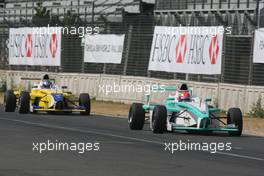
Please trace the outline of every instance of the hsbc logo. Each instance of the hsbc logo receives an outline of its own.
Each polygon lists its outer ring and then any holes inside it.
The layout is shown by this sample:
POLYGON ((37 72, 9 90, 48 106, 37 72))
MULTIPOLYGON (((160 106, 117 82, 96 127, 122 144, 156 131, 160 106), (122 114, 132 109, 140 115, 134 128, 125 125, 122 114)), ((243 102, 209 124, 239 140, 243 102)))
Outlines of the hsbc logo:
POLYGON ((208 35, 175 35, 158 34, 154 36, 151 53, 151 61, 157 61, 162 63, 166 62, 170 63, 183 64, 193 64, 197 65, 211 63, 209 64, 215 65, 221 53, 220 52, 219 35, 212 36, 208 35))
POLYGON ((216 64, 216 61, 219 55, 219 46, 218 42, 217 35, 213 37, 212 37, 209 48, 209 53, 211 64, 214 64, 212 65, 216 64))
POLYGON ((61 27, 40 27, 34 28, 24 27, 22 28, 10 28, 9 33, 8 47, 9 57, 9 64, 14 65, 35 65, 56 66, 61 66, 61 37, 62 39, 61 31, 61 27))
POLYGON ((187 42, 186 35, 180 35, 180 36, 177 43, 176 48, 176 63, 183 63, 187 50, 187 42))
POLYGON ((22 33, 9 34, 9 56, 15 58, 27 58, 27 59, 31 58, 35 59, 57 58, 60 54, 60 38, 57 33, 47 34, 36 34, 32 32, 26 32, 22 33))
POLYGON ((32 34, 27 34, 26 41, 25 40, 25 45, 26 57, 32 57, 32 34))
POLYGON ((150 57, 148 69, 155 71, 162 71, 178 73, 203 74, 221 74, 221 69, 222 47, 223 41, 224 27, 181 27, 186 32, 182 33, 179 33, 180 27, 156 26, 154 32, 150 57), (223 32, 217 32, 213 34, 209 33, 204 33, 200 31, 210 31, 213 29, 223 32))
POLYGON ((55 58, 57 51, 58 47, 58 43, 57 36, 54 32, 51 36, 50 43, 50 52, 52 57, 55 58))

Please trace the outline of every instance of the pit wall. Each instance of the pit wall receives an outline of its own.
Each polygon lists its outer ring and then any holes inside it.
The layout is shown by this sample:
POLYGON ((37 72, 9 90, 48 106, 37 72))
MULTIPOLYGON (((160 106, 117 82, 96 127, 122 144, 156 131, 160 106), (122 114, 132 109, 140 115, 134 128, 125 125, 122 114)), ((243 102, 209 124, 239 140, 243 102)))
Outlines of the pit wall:
MULTIPOLYGON (((193 94, 203 99, 208 98, 212 98, 212 104, 224 110, 226 110, 231 107, 239 107, 244 113, 248 113, 259 96, 262 96, 262 100, 264 97, 264 87, 258 86, 252 86, 238 85, 219 83, 218 84, 212 83, 206 83, 189 81, 175 80, 170 80, 151 78, 144 77, 124 76, 114 75, 92 74, 62 73, 48 73, 52 79, 56 79, 56 84, 60 85, 67 86, 70 91, 77 95, 80 93, 89 93, 91 97, 94 97, 98 100, 100 100, 126 103, 139 102, 145 102, 146 93, 137 91, 117 92, 106 93, 106 92, 99 88, 106 87, 106 85, 114 87, 114 84, 120 86, 128 85, 141 86, 143 87, 147 85, 157 84, 164 85, 175 85, 179 86, 182 82, 186 83, 193 88, 193 94)), ((23 80, 20 78, 42 78, 45 73, 43 72, 8 71, 0 70, 0 81, 6 81, 7 89, 14 89, 21 88, 28 91, 32 85, 39 82, 35 80, 23 80)), ((158 93, 153 93, 152 101, 161 102, 169 94, 160 92, 158 93)))

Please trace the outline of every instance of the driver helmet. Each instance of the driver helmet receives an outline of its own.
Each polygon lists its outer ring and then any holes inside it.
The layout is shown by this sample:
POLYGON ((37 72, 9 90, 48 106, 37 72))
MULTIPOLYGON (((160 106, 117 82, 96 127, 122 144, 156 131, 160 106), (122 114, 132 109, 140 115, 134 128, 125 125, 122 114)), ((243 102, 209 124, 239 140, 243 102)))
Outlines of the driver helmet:
POLYGON ((179 91, 179 95, 178 100, 181 101, 190 101, 191 97, 191 95, 189 91, 187 90, 182 90, 184 91, 179 91))
POLYGON ((52 82, 50 80, 44 79, 42 83, 42 87, 48 89, 50 89, 52 86, 52 82))

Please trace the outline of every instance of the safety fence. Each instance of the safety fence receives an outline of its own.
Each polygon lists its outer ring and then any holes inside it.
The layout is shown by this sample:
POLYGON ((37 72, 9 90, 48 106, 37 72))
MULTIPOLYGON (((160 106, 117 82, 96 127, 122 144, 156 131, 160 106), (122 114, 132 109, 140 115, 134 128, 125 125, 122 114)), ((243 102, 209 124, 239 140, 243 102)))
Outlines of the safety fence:
MULTIPOLYGON (((117 90, 117 88, 124 87, 128 85, 135 86, 146 87, 153 84, 179 86, 183 83, 186 83, 193 88, 193 94, 199 97, 203 100, 210 97, 212 100, 211 104, 225 110, 229 109, 231 107, 239 107, 244 113, 248 113, 251 109, 257 98, 260 97, 264 98, 264 91, 262 86, 254 86, 240 85, 221 83, 206 83, 193 81, 189 81, 166 79, 149 78, 132 76, 122 76, 98 74, 66 73, 49 73, 50 77, 55 80, 57 84, 65 86, 75 94, 86 92, 89 92, 91 98, 98 100, 118 102, 128 103, 139 102, 146 102, 146 94, 148 94, 147 89, 143 89, 146 91, 137 91, 133 88, 122 91, 117 90)), ((38 83, 40 79, 47 72, 32 72, 0 70, 0 80, 4 80, 7 84, 7 89, 12 89, 22 88, 28 91, 34 83, 38 83)), ((162 102, 167 95, 168 94, 161 91, 156 92, 151 92, 152 97, 151 101, 162 102)))
MULTIPOLYGON (((253 63, 253 51, 254 33, 255 27, 248 17, 238 14, 229 17, 223 13, 221 18, 209 11, 213 15, 196 16, 188 13, 177 16, 176 11, 172 17, 170 12, 159 12, 162 10, 166 10, 165 6, 166 2, 158 1, 155 9, 146 9, 142 14, 134 14, 124 13, 120 21, 113 22, 106 21, 103 17, 98 19, 92 23, 88 20, 78 20, 72 23, 64 24, 59 18, 52 21, 53 26, 68 26, 77 27, 99 26, 101 33, 114 34, 125 34, 125 38, 124 47, 121 64, 113 64, 87 63, 83 62, 84 48, 82 44, 82 40, 79 35, 65 34, 62 36, 61 67, 39 66, 13 66, 8 64, 8 43, 9 29, 19 27, 36 27, 32 20, 19 22, 10 20, 0 22, 0 69, 5 70, 36 71, 45 71, 63 73, 85 73, 102 74, 134 76, 140 76, 152 78, 173 79, 203 82, 218 83, 227 83, 247 85, 257 85, 264 86, 264 69, 263 64, 257 64, 253 63), (155 26, 177 26, 182 22, 190 26, 213 26, 217 25, 230 26, 234 29, 240 31, 231 35, 225 35, 223 47, 222 68, 222 75, 199 75, 176 73, 171 73, 152 71, 148 71, 148 65, 154 29, 155 26), (243 34, 243 25, 247 25, 247 30, 243 34), (245 23, 238 23, 236 19, 239 19, 245 23), (247 18, 248 23, 243 20, 244 16, 247 18), (239 26, 242 28, 235 28, 239 26)), ((19 14, 17 14, 15 19, 19 18, 19 14)), ((42 22, 47 25, 50 22, 42 22)), ((174 1, 168 1, 170 4, 174 1)), ((253 8, 250 3, 250 8, 253 8)))

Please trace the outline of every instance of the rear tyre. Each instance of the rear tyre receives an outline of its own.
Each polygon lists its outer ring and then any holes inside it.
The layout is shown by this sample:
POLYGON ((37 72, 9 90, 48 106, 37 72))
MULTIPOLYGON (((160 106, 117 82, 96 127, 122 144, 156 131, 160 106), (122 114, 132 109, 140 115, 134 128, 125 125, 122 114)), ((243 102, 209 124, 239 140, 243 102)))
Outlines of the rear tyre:
POLYGON ((20 102, 19 113, 20 113, 24 114, 29 113, 30 109, 30 96, 29 92, 23 92, 21 93, 20 102))
POLYGON ((79 99, 79 105, 85 107, 85 112, 80 112, 81 115, 90 115, 90 111, 91 107, 90 98, 89 94, 85 93, 81 93, 83 94, 80 94, 79 99))
POLYGON ((152 122, 152 129, 153 133, 163 133, 166 129, 167 114, 167 110, 165 106, 161 106, 159 104, 157 107, 156 105, 153 111, 152 120, 151 124, 152 122))
POLYGON ((145 111, 143 107, 143 104, 139 103, 133 103, 130 108, 129 113, 128 120, 129 126, 131 130, 142 130, 144 126, 145 122, 145 111))
POLYGON ((4 97, 4 104, 5 112, 14 112, 16 108, 16 97, 13 91, 11 90, 9 90, 5 92, 4 97))
POLYGON ((227 117, 227 124, 235 124, 238 129, 238 131, 232 132, 233 131, 228 132, 230 136, 241 136, 243 128, 243 124, 242 113, 240 109, 238 108, 231 108, 228 110, 227 117))

